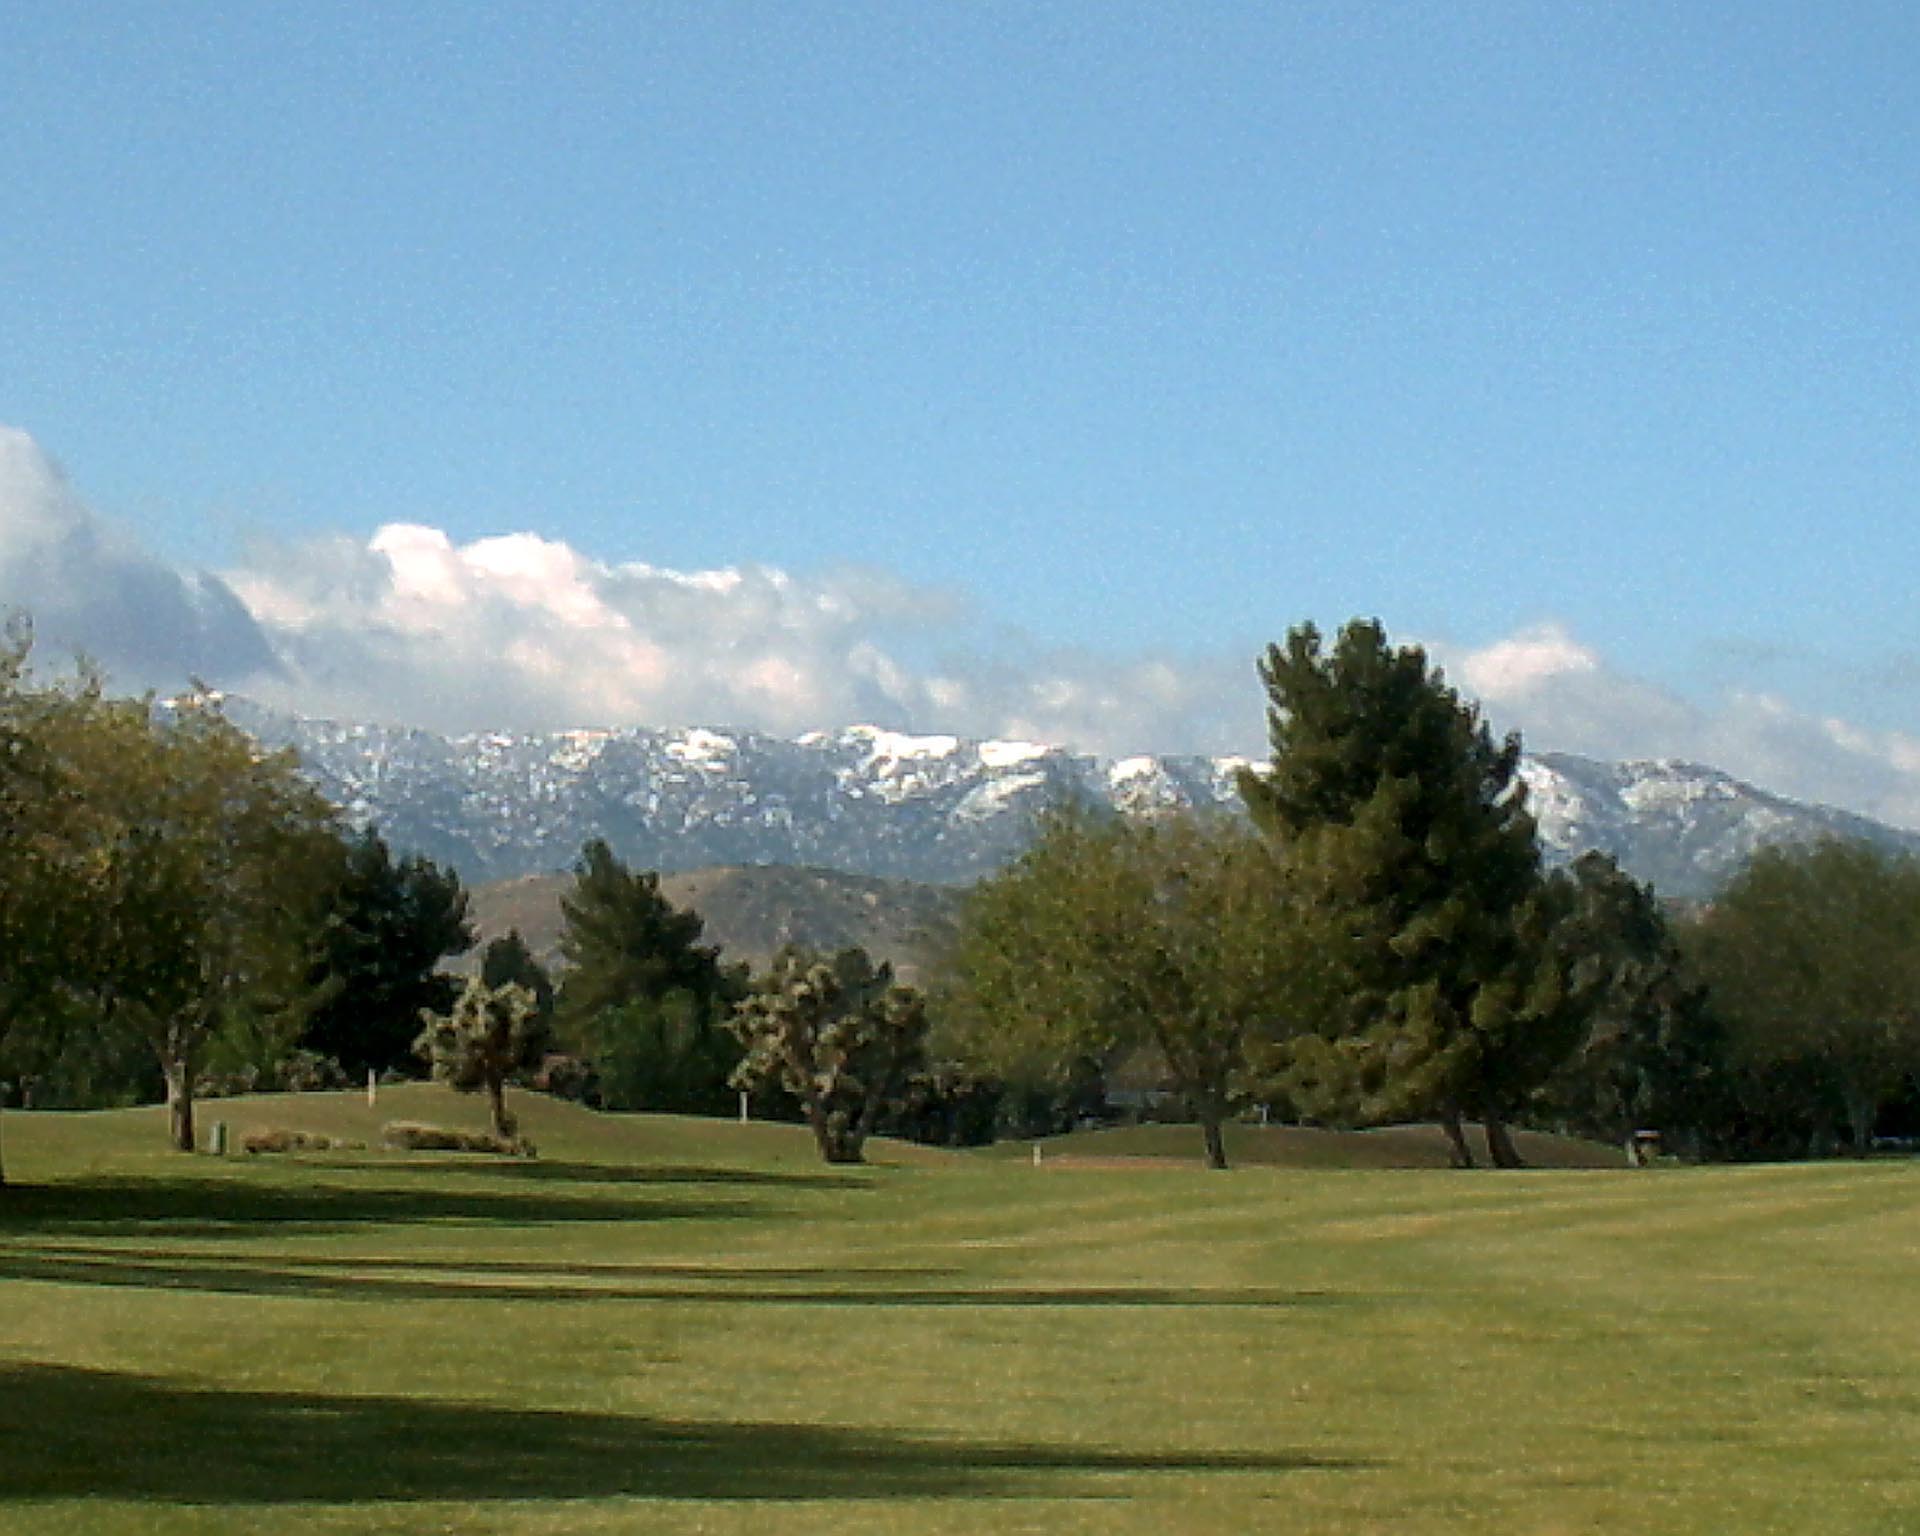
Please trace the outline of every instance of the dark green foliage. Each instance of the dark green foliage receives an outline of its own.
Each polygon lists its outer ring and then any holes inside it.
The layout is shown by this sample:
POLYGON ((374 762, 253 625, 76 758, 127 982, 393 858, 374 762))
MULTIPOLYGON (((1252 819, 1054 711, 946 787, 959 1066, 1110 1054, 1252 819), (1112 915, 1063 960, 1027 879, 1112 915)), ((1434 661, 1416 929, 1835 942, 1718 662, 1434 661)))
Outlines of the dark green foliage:
POLYGON ((824 1161, 831 1163, 862 1162, 864 1144, 883 1114, 896 1107, 911 1076, 922 1067, 927 1026, 925 999, 917 989, 895 984, 890 964, 875 966, 866 952, 854 947, 827 960, 798 949, 784 950, 730 1020, 746 1051, 731 1079, 743 1091, 773 1082, 799 1100, 824 1161))
POLYGON ((193 1087, 214 1039, 247 1018, 260 1034, 289 1038, 310 998, 301 982, 301 963, 336 846, 331 809, 297 776, 289 756, 263 753, 220 713, 217 700, 202 692, 169 711, 142 700, 110 700, 90 674, 58 687, 40 687, 26 674, 26 636, 17 632, 0 650, 0 1043, 10 1043, 9 1067, 30 1075, 35 1102, 109 1103, 165 1091, 175 1144, 191 1148, 193 1087))
POLYGON ((1665 1146, 1698 1154, 1722 1140, 1731 1106, 1724 1031, 1656 896, 1603 855, 1588 852, 1561 878, 1572 886, 1572 899, 1553 936, 1577 988, 1591 998, 1581 1047, 1557 1070, 1546 1093, 1549 1111, 1583 1133, 1618 1142, 1638 1129, 1659 1130, 1665 1146))
POLYGON ((483 953, 480 972, 481 979, 489 986, 496 987, 511 983, 523 986, 533 995, 537 1014, 546 1020, 552 1017, 555 1005, 555 988, 546 969, 533 954, 516 928, 490 942, 483 953))
POLYGON ((601 840, 587 843, 575 871, 574 889, 561 901, 565 928, 560 947, 568 965, 560 1003, 561 1017, 568 1022, 639 997, 661 997, 678 989, 704 998, 721 994, 727 985, 715 948, 699 945, 703 923, 696 913, 675 908, 660 892, 657 872, 631 872, 601 840))
POLYGON ((605 1010, 597 1017, 596 1036, 599 1043, 592 1060, 594 1091, 599 1103, 609 1109, 666 1111, 686 1113, 722 1113, 733 1105, 729 1076, 740 1057, 739 1044, 726 1026, 732 1006, 721 999, 704 1000, 688 990, 676 989, 660 997, 642 997, 605 1010))
POLYGON ((1836 841, 1763 850, 1722 891, 1688 937, 1727 1028, 1740 1094, 1761 1122, 1797 1121, 1812 1144, 1830 1143, 1835 1122, 1844 1122, 1856 1152, 1869 1149, 1881 1107, 1920 1066, 1920 860, 1867 843, 1836 841))
POLYGON ((567 1047, 590 1064, 603 1102, 615 1108, 708 1112, 724 1109, 732 1098, 727 1079, 740 1053, 725 1023, 746 985, 741 971, 721 966, 716 948, 699 944, 703 924, 697 914, 677 908, 661 894, 657 873, 629 871, 602 841, 586 844, 571 893, 561 902, 565 926, 560 948, 568 964, 557 1004, 558 1031, 567 1047))
POLYGON ((422 1010, 442 1011, 450 1006, 458 984, 437 970, 441 960, 464 953, 473 943, 467 896, 457 875, 420 856, 394 860, 385 841, 370 829, 349 842, 321 929, 309 982, 323 998, 310 1017, 301 1044, 335 1060, 352 1076, 414 1067, 412 1048, 422 1010))
POLYGON ((1518 736, 1496 743, 1475 706, 1463 701, 1417 647, 1391 647, 1377 622, 1355 621, 1344 627, 1329 653, 1313 625, 1296 627, 1259 665, 1268 694, 1272 760, 1265 772, 1243 771, 1240 788, 1255 822, 1287 850, 1290 863, 1313 888, 1321 953, 1343 971, 1343 984, 1322 989, 1314 1029, 1266 1056, 1276 1084, 1290 1098, 1329 1119, 1384 1119, 1437 1113, 1447 1122, 1462 1160, 1466 1154, 1458 1122, 1465 1112, 1485 1117, 1497 1160, 1511 1161, 1503 1124, 1556 1062, 1543 1032, 1561 1040, 1572 1033, 1539 946, 1549 927, 1534 828, 1518 776, 1518 736))
POLYGON ((422 1029, 413 1045, 416 1054, 430 1062, 434 1078, 461 1092, 487 1092, 494 1135, 504 1141, 513 1137, 517 1128, 505 1105, 504 1086, 516 1073, 538 1061, 547 1043, 546 1022, 538 1017, 535 997, 529 990, 513 982, 491 987, 478 976, 469 979, 447 1015, 422 1010, 422 1029))
POLYGON ((995 1077, 955 1061, 937 1061, 910 1076, 896 1104, 880 1119, 880 1132, 928 1145, 955 1147, 981 1146, 993 1142, 999 1123, 1005 1086, 995 1077))
POLYGON ((96 722, 116 710, 102 698, 98 679, 85 674, 61 685, 42 684, 30 672, 31 628, 16 618, 0 634, 0 1048, 10 1072, 38 1079, 27 1090, 38 1103, 72 1102, 99 1084, 115 1099, 136 1075, 148 1089, 158 1074, 149 1054, 130 1075, 103 1040, 74 1035, 67 1026, 90 1017, 80 1002, 106 939, 101 920, 107 870, 102 852, 115 823, 86 793, 96 722))

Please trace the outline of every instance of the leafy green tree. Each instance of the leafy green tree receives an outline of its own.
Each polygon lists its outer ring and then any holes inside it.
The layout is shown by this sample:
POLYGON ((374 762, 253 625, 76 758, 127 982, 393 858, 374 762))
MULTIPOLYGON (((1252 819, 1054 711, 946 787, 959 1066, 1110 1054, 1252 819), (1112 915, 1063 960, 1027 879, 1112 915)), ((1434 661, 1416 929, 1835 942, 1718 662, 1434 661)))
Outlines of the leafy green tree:
POLYGON ((416 1053, 430 1062, 433 1077, 460 1092, 485 1092, 488 1097, 492 1132, 502 1142, 515 1138, 518 1127, 505 1102, 505 1086, 514 1074, 537 1061, 547 1042, 534 993, 514 982, 492 986, 477 976, 470 978, 446 1015, 422 1009, 422 1029, 415 1042, 416 1053))
POLYGON ((1200 1126, 1208 1165, 1226 1167, 1223 1127, 1241 1094, 1249 1043, 1282 1039, 1293 1031, 1299 999, 1318 968, 1305 946, 1292 877, 1277 847, 1230 821, 1177 814, 1144 819, 1108 816, 1072 804, 1052 812, 1024 856, 970 893, 941 999, 966 1053, 1015 1082, 1050 1076, 1059 1083, 1089 1058, 1112 1065, 1142 1046, 1150 1046, 1200 1126))
POLYGON ((1517 1162, 1504 1124, 1552 1056, 1532 1037, 1561 1007, 1554 979, 1528 941, 1546 927, 1535 829, 1518 775, 1519 738, 1496 742, 1475 707, 1460 698, 1417 646, 1393 647, 1376 621, 1346 624, 1329 651, 1314 625, 1297 626, 1261 660, 1273 757, 1265 771, 1242 771, 1240 791, 1256 824, 1284 848, 1303 881, 1313 886, 1328 954, 1346 968, 1346 984, 1323 989, 1314 1028, 1270 1055, 1268 1065, 1288 1095, 1328 1116, 1379 1119, 1437 1113, 1448 1133, 1456 1163, 1472 1163, 1460 1121, 1469 1112, 1484 1118, 1496 1162, 1517 1162))
POLYGON ((445 1011, 455 995, 457 983, 437 969, 443 960, 466 952, 474 944, 468 897, 456 873, 417 855, 395 860, 386 842, 371 828, 348 840, 319 934, 308 982, 322 998, 306 1022, 302 1045, 337 1061, 352 1077, 413 1065, 412 1047, 422 1010, 445 1011))
POLYGON ((863 949, 845 949, 829 960, 789 947, 776 956, 768 973, 736 1008, 731 1023, 746 1051, 733 1075, 734 1086, 747 1091, 768 1083, 780 1085, 800 1102, 823 1159, 834 1164, 862 1162, 864 1145, 880 1116, 899 1105, 904 1088, 923 1062, 928 1023, 924 996, 916 989, 895 983, 890 964, 875 965, 863 949))
POLYGON ((333 810, 299 775, 291 755, 264 753, 203 694, 164 715, 139 702, 102 705, 93 712, 82 793, 98 824, 92 853, 101 868, 95 912, 100 949, 85 977, 86 997, 115 1026, 130 1029, 153 1050, 166 1086, 170 1140, 183 1150, 193 1150, 193 1087, 206 1045, 223 1020, 241 1008, 302 1008, 312 1001, 304 980, 309 944, 335 868, 338 838, 333 810))
POLYGON ((59 1045, 58 1025, 75 1014, 75 986, 100 953, 96 916, 101 874, 101 817, 80 793, 77 763, 85 758, 83 723, 102 707, 98 679, 84 674, 63 685, 45 685, 31 674, 31 627, 18 618, 0 630, 0 1044, 15 1071, 27 1061, 40 1068, 59 1045), (37 1038, 23 1039, 23 1029, 38 1026, 37 1038))
MULTIPOLYGON (((1920 859, 1861 841, 1830 840, 1808 845, 1763 849, 1720 892, 1693 932, 1693 946, 1716 1007, 1727 1020, 1734 1060, 1761 1085, 1788 1075, 1814 1093, 1829 1084, 1858 1153, 1869 1149, 1881 1107, 1920 1066, 1920 859)), ((1807 1107, 1817 1134, 1827 1113, 1818 1099, 1807 1107)))
POLYGON ((557 1026, 563 1042, 592 1065, 603 1099, 610 1107, 701 1112, 723 1109, 729 1100, 728 1077, 740 1053, 726 1023, 732 1006, 746 991, 742 971, 721 965, 718 948, 698 943, 704 926, 698 914, 676 908, 661 892, 656 872, 631 872, 601 840, 585 845, 572 889, 562 900, 564 927, 560 950, 567 963, 557 1003, 557 1026))

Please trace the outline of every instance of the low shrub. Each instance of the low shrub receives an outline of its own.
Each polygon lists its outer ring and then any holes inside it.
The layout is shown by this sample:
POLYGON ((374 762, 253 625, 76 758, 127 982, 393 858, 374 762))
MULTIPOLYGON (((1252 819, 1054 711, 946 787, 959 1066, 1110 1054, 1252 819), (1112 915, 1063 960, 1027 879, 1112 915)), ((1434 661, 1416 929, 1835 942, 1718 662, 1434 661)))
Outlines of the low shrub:
POLYGON ((486 1132, 469 1132, 415 1122, 395 1121, 384 1125, 382 1132, 383 1144, 390 1149, 412 1151, 447 1151, 530 1157, 537 1155, 532 1141, 520 1136, 503 1139, 486 1132))
POLYGON ((362 1150, 364 1144, 318 1134, 314 1134, 276 1127, 247 1129, 239 1139, 240 1150, 247 1154, 269 1154, 307 1151, 362 1150))

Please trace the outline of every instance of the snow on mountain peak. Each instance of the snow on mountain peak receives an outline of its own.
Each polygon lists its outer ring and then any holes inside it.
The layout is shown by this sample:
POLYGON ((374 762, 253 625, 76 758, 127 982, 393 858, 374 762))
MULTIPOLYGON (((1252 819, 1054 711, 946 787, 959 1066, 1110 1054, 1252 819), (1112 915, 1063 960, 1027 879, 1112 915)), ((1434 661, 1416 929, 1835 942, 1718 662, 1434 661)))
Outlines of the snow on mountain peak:
POLYGON ((664 750, 670 756, 686 764, 714 768, 722 766, 722 760, 733 758, 739 750, 739 743, 732 737, 701 728, 691 728, 683 733, 678 740, 668 742, 664 750))
POLYGON ((1003 769, 1012 768, 1044 756, 1053 749, 1041 744, 1016 740, 990 740, 980 742, 977 747, 977 754, 981 763, 989 769, 1003 769))
MULTIPOLYGON (((470 882, 566 868, 588 838, 601 837, 633 864, 666 870, 725 863, 803 864, 933 882, 967 881, 995 869, 1026 846, 1037 814, 1055 795, 1074 794, 1128 809, 1238 807, 1237 773, 1249 759, 1133 756, 1110 762, 1027 741, 973 741, 860 726, 784 739, 706 729, 492 733, 454 740, 423 731, 297 720, 234 699, 231 714, 270 746, 292 746, 319 787, 363 825, 377 825, 393 846, 453 865, 470 882)), ((1618 764, 1547 754, 1523 760, 1521 768, 1544 850, 1557 862, 1597 848, 1671 897, 1704 897, 1763 844, 1835 835, 1872 837, 1920 852, 1920 836, 1757 791, 1715 770, 1687 764, 1618 764)))
POLYGON ((949 758, 959 750, 960 738, 949 735, 912 735, 872 726, 861 725, 849 728, 845 734, 856 739, 864 739, 868 747, 869 761, 895 763, 919 760, 949 758))

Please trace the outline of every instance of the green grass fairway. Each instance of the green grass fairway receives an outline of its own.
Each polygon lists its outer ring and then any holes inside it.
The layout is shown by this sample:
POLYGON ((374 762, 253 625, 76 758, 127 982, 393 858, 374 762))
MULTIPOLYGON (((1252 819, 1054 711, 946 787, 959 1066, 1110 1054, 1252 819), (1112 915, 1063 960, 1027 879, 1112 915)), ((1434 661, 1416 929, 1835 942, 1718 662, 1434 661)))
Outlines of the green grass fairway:
MULTIPOLYGON (((568 1105, 521 1100, 539 1161, 350 1152, 223 1160, 166 1153, 159 1112, 3 1117, 9 1187, 0 1207, 0 1529, 72 1532, 1092 1532, 1881 1533, 1920 1532, 1920 1169, 1905 1165, 1488 1173, 1249 1166, 1231 1172, 880 1147, 872 1168, 827 1170, 793 1128, 595 1116, 568 1105)), ((477 1125, 479 1105, 423 1087, 382 1093, 213 1103, 204 1116, 373 1140, 388 1117, 477 1125)))

